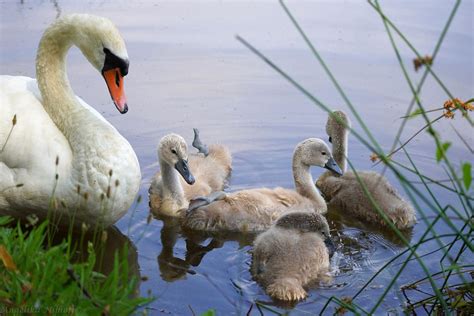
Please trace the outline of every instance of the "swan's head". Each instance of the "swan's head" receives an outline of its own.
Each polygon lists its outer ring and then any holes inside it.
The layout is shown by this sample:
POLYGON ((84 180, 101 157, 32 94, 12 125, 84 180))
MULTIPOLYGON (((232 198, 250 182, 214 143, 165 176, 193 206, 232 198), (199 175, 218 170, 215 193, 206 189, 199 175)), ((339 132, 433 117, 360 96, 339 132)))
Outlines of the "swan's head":
POLYGON ((320 139, 316 138, 309 138, 299 143, 296 147, 294 154, 294 160, 307 166, 317 166, 325 168, 334 172, 342 176, 342 171, 333 158, 330 150, 326 143, 320 139))
POLYGON ((338 110, 339 111, 334 111, 330 114, 329 114, 326 126, 326 130, 327 134, 329 137, 329 142, 333 143, 332 142, 333 137, 334 138, 343 137, 339 135, 341 135, 348 129, 346 128, 351 128, 351 123, 348 117, 345 113, 345 112, 338 110), (343 122, 344 124, 340 123, 343 122))
POLYGON ((280 217, 274 225, 278 227, 284 229, 290 229, 297 230, 302 233, 317 233, 325 243, 328 248, 330 255, 334 252, 335 246, 332 240, 330 235, 330 231, 328 223, 325 217, 318 213, 314 212, 290 212, 280 217))
MULTIPOLYGON (((128 108, 124 91, 124 82, 123 77, 128 74, 129 61, 125 43, 119 32, 112 22, 105 18, 97 16, 85 14, 72 14, 61 18, 64 22, 73 25, 75 32, 71 34, 74 38, 74 42, 79 48, 91 64, 101 73, 105 80, 110 94, 115 105, 119 112, 123 114, 127 112, 128 108)), ((56 23, 61 23, 61 20, 56 23)))
POLYGON ((195 180, 189 168, 188 159, 188 153, 187 144, 183 138, 179 135, 175 134, 168 134, 161 139, 159 145, 158 150, 158 154, 160 161, 174 167, 181 175, 188 184, 194 184, 195 180))

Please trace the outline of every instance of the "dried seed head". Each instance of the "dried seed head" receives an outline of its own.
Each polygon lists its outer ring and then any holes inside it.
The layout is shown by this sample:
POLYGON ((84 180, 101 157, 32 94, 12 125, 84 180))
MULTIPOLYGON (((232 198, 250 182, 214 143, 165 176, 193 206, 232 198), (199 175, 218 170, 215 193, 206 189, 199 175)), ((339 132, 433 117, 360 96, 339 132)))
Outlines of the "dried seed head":
POLYGON ((87 200, 88 200, 88 195, 89 197, 88 192, 85 192, 84 195, 84 199, 87 200))
POLYGON ((370 156, 370 160, 373 162, 375 162, 379 160, 379 156, 375 153, 372 153, 370 156))
POLYGON ((115 185, 117 188, 120 184, 119 180, 117 179, 116 178, 115 185))
POLYGON ((19 188, 24 186, 24 184, 22 183, 18 184, 17 183, 16 187, 19 188))
POLYGON ((55 179, 58 180, 59 176, 56 172, 55 179))
POLYGON ((56 156, 56 162, 55 160, 56 167, 59 163, 59 156, 56 156))
POLYGON ((15 114, 12 120, 12 125, 15 126, 17 122, 17 115, 15 114))
POLYGON ((111 194, 111 189, 110 184, 107 188, 107 192, 106 193, 107 198, 111 199, 110 198, 111 194))
POLYGON ((113 172, 112 168, 109 172, 109 176, 112 177, 113 173, 113 172))
POLYGON ((81 193, 81 189, 80 185, 77 185, 77 193, 80 194, 81 193))
POLYGON ((82 231, 84 232, 88 230, 88 225, 87 224, 83 222, 81 226, 82 231))
POLYGON ((61 202, 60 203, 63 208, 67 208, 67 206, 64 201, 65 200, 61 200, 61 202))
POLYGON ((100 198, 102 200, 104 200, 105 196, 105 194, 103 193, 101 193, 100 198))
POLYGON ((101 238, 101 240, 104 244, 107 240, 108 236, 107 231, 104 230, 102 233, 101 238))
POLYGON ((52 205, 53 209, 58 209, 58 202, 56 198, 53 198, 52 201, 52 205))

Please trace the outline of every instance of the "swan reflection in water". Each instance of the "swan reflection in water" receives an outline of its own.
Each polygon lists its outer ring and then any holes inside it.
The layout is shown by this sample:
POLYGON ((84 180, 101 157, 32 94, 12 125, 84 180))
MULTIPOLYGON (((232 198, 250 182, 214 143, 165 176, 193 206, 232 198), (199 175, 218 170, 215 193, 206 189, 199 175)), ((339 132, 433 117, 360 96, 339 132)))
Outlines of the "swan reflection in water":
MULTIPOLYGON (((348 228, 355 228, 360 230, 362 234, 378 236, 378 238, 382 237, 382 238, 395 246, 395 247, 400 248, 405 247, 405 243, 390 227, 364 222, 352 216, 345 216, 345 210, 343 209, 331 206, 328 210, 326 217, 331 227, 331 231, 341 233, 348 228)), ((399 231, 403 237, 409 243, 413 235, 413 227, 408 227, 399 231)))
POLYGON ((157 258, 161 278, 165 281, 172 282, 186 278, 187 275, 193 275, 197 273, 192 269, 200 265, 205 255, 215 249, 222 248, 226 241, 237 241, 240 247, 251 245, 256 235, 254 234, 230 233, 211 234, 182 229, 179 218, 166 217, 161 215, 155 215, 155 218, 163 222, 163 226, 161 230, 161 236, 162 248, 160 253, 157 258), (179 238, 184 238, 186 246, 186 252, 184 259, 175 256, 174 251, 175 246, 179 238), (202 245, 209 239, 211 239, 206 245, 202 245))
MULTIPOLYGON (((73 233, 72 244, 72 249, 75 249, 73 256, 73 262, 84 262, 88 260, 89 253, 88 248, 89 243, 93 245, 96 256, 94 271, 98 272, 104 275, 108 275, 113 271, 114 265, 114 259, 117 253, 120 259, 126 256, 128 265, 128 279, 136 279, 135 293, 138 293, 141 278, 137 249, 133 242, 115 226, 111 226, 106 229, 95 229, 91 228, 84 232, 78 229, 73 233)), ((68 237, 68 233, 65 229, 55 232, 53 239, 53 244, 57 244, 68 237)))

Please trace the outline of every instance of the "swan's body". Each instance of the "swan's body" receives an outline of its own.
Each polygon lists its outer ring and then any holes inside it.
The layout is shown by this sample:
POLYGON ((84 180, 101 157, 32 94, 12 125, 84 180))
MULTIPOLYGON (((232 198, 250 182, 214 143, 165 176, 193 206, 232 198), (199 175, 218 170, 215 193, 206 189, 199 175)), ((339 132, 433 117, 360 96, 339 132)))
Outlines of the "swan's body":
POLYGON ((303 287, 325 275, 329 269, 329 251, 324 242, 330 242, 329 227, 325 218, 319 213, 293 212, 284 215, 268 230, 256 238, 252 252, 252 262, 251 271, 255 280, 261 284, 270 297, 278 300, 295 301, 303 299, 308 295, 303 287))
POLYGON ((303 211, 324 213, 327 209, 325 202, 315 188, 310 171, 310 166, 319 166, 335 170, 339 169, 332 158, 329 149, 325 143, 319 139, 311 138, 298 144, 293 155, 293 173, 296 191, 282 188, 270 189, 264 188, 244 190, 229 194, 223 198, 189 212, 183 222, 184 226, 195 230, 212 231, 258 232, 269 228, 283 213, 291 211, 303 211))
POLYGON ((230 152, 225 146, 214 144, 210 145, 208 149, 208 155, 198 154, 190 154, 188 160, 187 145, 185 141, 181 136, 174 134, 170 134, 161 139, 158 153, 160 166, 160 170, 153 179, 150 188, 150 206, 159 213, 168 216, 181 216, 183 211, 187 209, 191 199, 201 196, 206 196, 213 192, 223 190, 231 171, 231 166, 232 160, 230 152), (184 176, 180 176, 175 166, 179 158, 187 162, 190 171, 194 179, 191 184, 186 180, 184 176), (172 152, 173 149, 176 153, 172 152))
POLYGON ((68 49, 73 45, 77 45, 92 64, 98 69, 102 68, 103 77, 111 75, 121 84, 110 88, 111 81, 107 79, 111 94, 118 109, 123 113, 127 110, 123 88, 122 78, 128 70, 127 54, 124 43, 117 30, 109 20, 94 16, 78 14, 66 16, 58 20, 46 30, 39 45, 36 64, 38 80, 25 77, 0 76, 0 150, 0 192, 0 213, 22 218, 34 213, 44 219, 50 211, 64 223, 70 223, 73 218, 76 223, 85 222, 107 225, 113 224, 128 210, 138 190, 141 176, 137 158, 129 143, 102 116, 74 94, 69 84, 65 71, 65 59, 68 49), (12 127, 12 119, 16 114, 16 124, 12 127), (110 61, 110 55, 120 61, 110 61))
MULTIPOLYGON (((319 189, 323 194, 327 202, 329 207, 333 206, 363 221, 388 226, 371 202, 365 193, 354 172, 345 172, 343 176, 338 176, 328 172, 321 176, 318 180, 316 184, 319 189)), ((390 221, 394 223, 397 228, 402 229, 413 226, 416 222, 415 212, 412 206, 402 198, 383 176, 375 172, 363 171, 357 171, 357 174, 366 186, 372 197, 377 204, 384 212, 390 221)), ((347 145, 348 132, 345 127, 330 116, 326 126, 326 130, 332 141, 333 147, 333 155, 340 166, 345 171, 346 167, 347 145)), ((340 110, 333 113, 338 116, 348 126, 350 126, 350 122, 346 114, 340 110)))

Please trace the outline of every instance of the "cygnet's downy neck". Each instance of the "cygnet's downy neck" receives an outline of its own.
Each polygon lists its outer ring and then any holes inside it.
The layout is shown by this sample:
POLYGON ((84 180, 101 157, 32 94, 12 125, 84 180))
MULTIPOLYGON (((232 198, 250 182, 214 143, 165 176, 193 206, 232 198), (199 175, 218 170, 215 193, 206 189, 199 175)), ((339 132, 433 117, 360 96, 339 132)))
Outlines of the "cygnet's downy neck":
POLYGON ((163 188, 162 196, 163 200, 170 199, 176 202, 176 204, 183 205, 185 204, 184 192, 179 178, 180 176, 173 166, 170 165, 166 162, 160 157, 159 161, 161 172, 163 188))
POLYGON ((297 192, 301 195, 311 200, 315 206, 316 209, 326 209, 326 204, 324 200, 317 190, 316 190, 312 176, 310 172, 310 165, 303 164, 296 153, 293 158, 293 172, 295 187, 297 192))
MULTIPOLYGON (((331 136, 332 146, 332 151, 333 157, 343 172, 344 174, 347 169, 347 165, 346 161, 348 149, 348 130, 344 126, 338 125, 338 128, 333 132, 331 136)), ((336 174, 331 172, 334 176, 336 174)))

